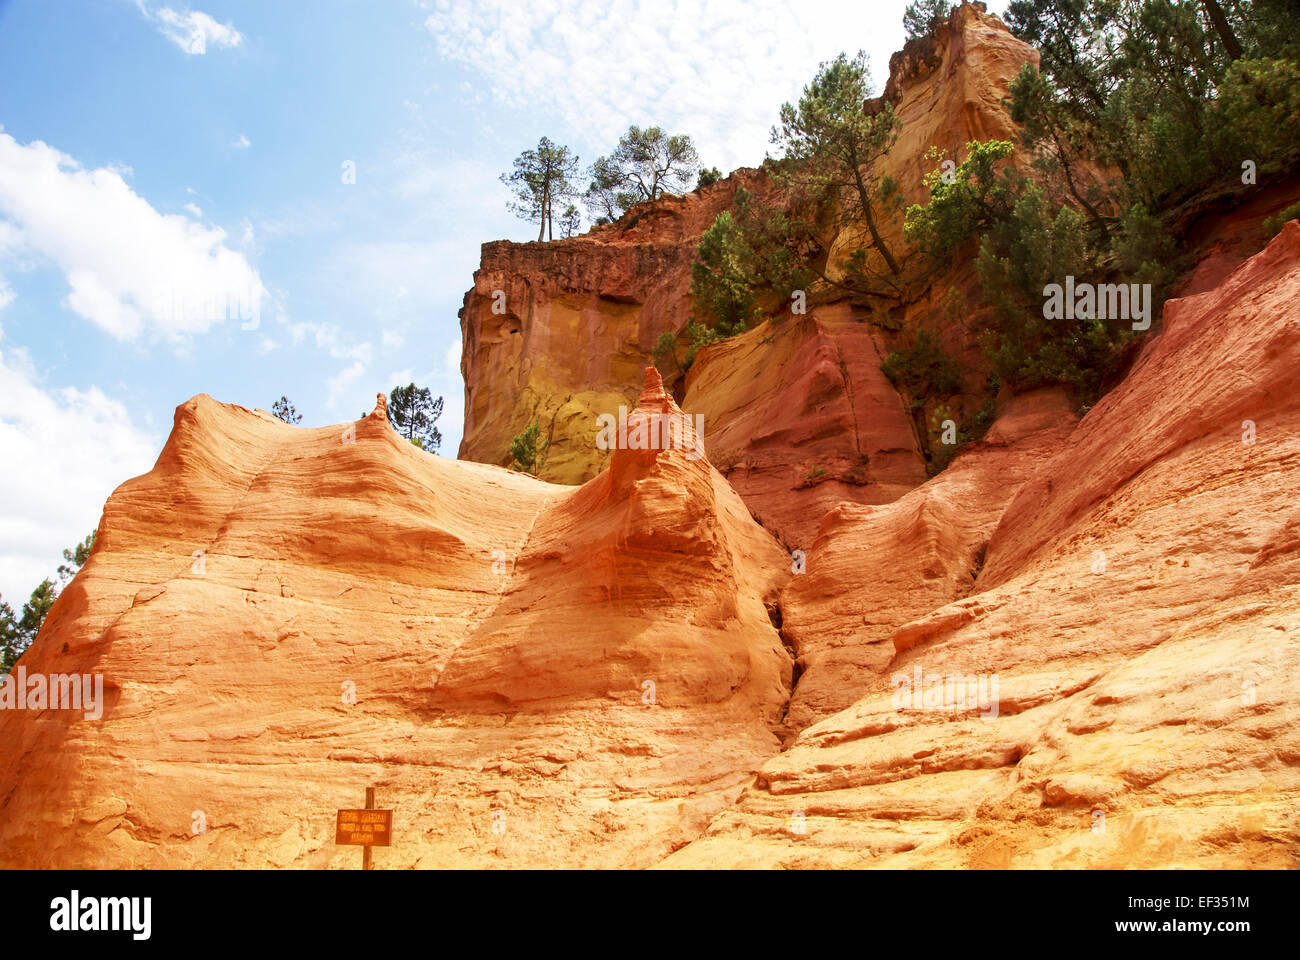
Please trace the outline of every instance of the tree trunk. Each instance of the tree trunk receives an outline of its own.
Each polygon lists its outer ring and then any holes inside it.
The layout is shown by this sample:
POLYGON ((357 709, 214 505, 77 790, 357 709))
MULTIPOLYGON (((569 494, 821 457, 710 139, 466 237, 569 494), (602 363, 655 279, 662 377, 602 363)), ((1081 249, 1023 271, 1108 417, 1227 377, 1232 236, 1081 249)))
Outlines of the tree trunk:
POLYGON ((884 243, 877 229, 872 212, 868 191, 861 174, 860 168, 854 163, 853 170, 863 212, 874 246, 880 253, 890 270, 895 276, 901 273, 900 267, 884 243))
POLYGON ((1202 0, 1202 4, 1230 59, 1235 61, 1243 56, 1243 49, 1234 34, 1220 4, 1215 0, 1202 0))
POLYGON ((541 202, 541 210, 539 235, 538 242, 544 241, 547 222, 547 213, 549 209, 549 181, 544 181, 541 202))
POLYGON ((1050 125, 1049 128, 1057 150, 1057 156, 1062 168, 1070 194, 1082 205, 1100 234, 1103 244, 1108 247, 1110 243, 1110 235, 1103 219, 1093 205, 1088 202, 1081 194, 1075 183, 1072 173, 1069 159, 1065 149, 1062 145, 1054 125, 1050 125))

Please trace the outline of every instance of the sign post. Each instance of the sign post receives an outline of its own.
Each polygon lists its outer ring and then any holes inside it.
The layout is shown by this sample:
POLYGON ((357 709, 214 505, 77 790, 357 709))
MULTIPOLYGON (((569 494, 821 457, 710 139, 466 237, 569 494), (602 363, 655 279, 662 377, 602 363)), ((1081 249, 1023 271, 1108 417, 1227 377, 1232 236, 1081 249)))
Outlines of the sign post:
POLYGON ((359 845, 363 847, 363 870, 372 870, 372 846, 391 846, 392 822, 392 809, 378 810, 374 808, 374 787, 366 787, 365 809, 340 809, 337 814, 336 829, 336 845, 359 845))

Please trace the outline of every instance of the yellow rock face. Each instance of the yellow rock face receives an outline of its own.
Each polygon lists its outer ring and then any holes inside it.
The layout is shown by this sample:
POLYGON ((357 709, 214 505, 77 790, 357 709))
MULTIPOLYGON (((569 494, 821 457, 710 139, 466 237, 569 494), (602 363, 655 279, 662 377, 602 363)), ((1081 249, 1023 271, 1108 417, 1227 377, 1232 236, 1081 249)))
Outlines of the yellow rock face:
POLYGON ((737 184, 757 177, 743 171, 729 180, 684 197, 665 198, 646 212, 572 240, 523 244, 504 242, 484 244, 481 264, 460 315, 463 335, 462 370, 466 383, 466 423, 460 458, 509 466, 510 440, 535 421, 550 445, 541 478, 576 485, 592 478, 608 463, 608 455, 595 445, 597 416, 633 406, 659 335, 684 328, 689 310, 689 274, 699 236, 730 203, 737 184))

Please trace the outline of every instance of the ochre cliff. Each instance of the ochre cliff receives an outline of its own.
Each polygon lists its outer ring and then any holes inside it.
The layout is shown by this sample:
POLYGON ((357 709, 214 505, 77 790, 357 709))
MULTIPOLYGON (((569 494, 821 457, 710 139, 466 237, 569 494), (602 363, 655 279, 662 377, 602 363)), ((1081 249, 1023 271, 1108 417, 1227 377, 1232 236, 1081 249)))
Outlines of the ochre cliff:
MULTIPOLYGON (((925 481, 928 468, 919 429, 931 410, 914 411, 879 369, 882 359, 924 329, 961 361, 967 380, 957 414, 966 417, 982 404, 987 367, 971 333, 978 317, 951 305, 978 301, 974 270, 962 259, 894 304, 834 301, 832 289, 816 294, 804 316, 783 310, 747 333, 701 350, 684 381, 674 362, 667 363, 684 410, 703 415, 712 458, 758 518, 790 551, 808 547, 822 514, 839 502, 888 503, 925 481)), ((693 194, 638 207, 617 223, 594 229, 584 237, 550 243, 488 243, 461 313, 467 413, 460 457, 508 466, 510 439, 536 420, 550 449, 541 477, 561 483, 584 483, 604 466, 607 455, 593 444, 596 418, 630 402, 661 333, 680 334, 690 315, 690 267, 698 239, 741 186, 760 194, 773 188, 763 173, 746 170, 693 194)), ((909 201, 924 200, 932 146, 957 159, 970 140, 1014 136, 1003 102, 1012 76, 1038 54, 976 6, 963 5, 932 36, 913 42, 893 60, 885 92, 902 122, 899 138, 881 163, 909 201)), ((881 220, 882 233, 906 265, 914 255, 903 239, 901 215, 881 220)), ((861 240, 851 232, 834 240, 832 259, 861 240)))
MULTIPOLYGON (((685 324, 694 244, 739 185, 766 190, 764 175, 749 170, 686 197, 667 199, 580 238, 544 244, 489 243, 462 312, 467 408, 461 461, 429 456, 393 433, 383 405, 356 423, 307 430, 201 395, 183 404, 154 470, 117 488, 105 507, 94 551, 18 665, 28 674, 102 676, 104 712, 0 709, 0 867, 351 867, 360 853, 333 844, 334 810, 358 805, 368 785, 394 814, 395 844, 374 855, 381 867, 1300 867, 1300 507, 1300 397, 1300 222, 1271 237, 1262 222, 1295 199, 1300 183, 1274 184, 1235 210, 1206 212, 1189 239, 1193 262, 1124 376, 1083 416, 1059 389, 997 395, 991 428, 933 477, 912 405, 880 372, 884 356, 924 328, 962 360, 966 404, 985 389, 971 312, 950 304, 976 297, 969 257, 892 307, 829 297, 702 350, 687 376, 663 381, 648 359, 656 338, 685 324), (542 480, 502 468, 511 437, 536 419, 551 442, 542 480), (615 450, 597 442, 597 415, 634 407, 615 450)), ((920 190, 926 148, 1009 134, 1000 91, 1032 52, 976 7, 962 5, 939 30, 896 55, 884 93, 905 120, 899 147, 885 161, 906 191, 920 190)))
POLYGON ((740 171, 727 181, 641 207, 616 224, 593 228, 588 234, 567 240, 519 244, 505 241, 483 244, 481 264, 460 313, 463 341, 461 369, 466 383, 465 422, 460 458, 509 466, 510 440, 536 420, 549 447, 542 478, 563 483, 584 483, 606 465, 609 455, 595 446, 596 417, 635 403, 642 372, 660 335, 684 328, 689 311, 690 268, 700 236, 720 212, 731 205, 737 185, 762 180, 754 171, 740 171))

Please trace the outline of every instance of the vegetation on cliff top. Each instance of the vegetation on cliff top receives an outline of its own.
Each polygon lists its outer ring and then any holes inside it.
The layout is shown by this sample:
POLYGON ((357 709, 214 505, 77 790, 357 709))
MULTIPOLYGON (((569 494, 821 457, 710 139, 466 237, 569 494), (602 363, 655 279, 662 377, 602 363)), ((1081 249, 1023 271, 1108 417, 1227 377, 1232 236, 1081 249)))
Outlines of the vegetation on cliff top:
POLYGON ((920 38, 933 31, 951 14, 952 4, 946 0, 914 0, 905 10, 903 21, 906 39, 911 40, 920 38))
POLYGON ((291 425, 300 425, 302 417, 296 410, 293 404, 288 400, 287 396, 283 395, 273 404, 271 411, 274 416, 284 422, 291 425))
POLYGON ((656 200, 665 193, 681 193, 691 189, 701 163, 691 138, 686 135, 670 135, 657 125, 643 129, 633 124, 622 137, 610 155, 598 158, 589 168, 590 184, 583 196, 589 208, 597 211, 595 223, 611 222, 638 203, 656 200))
POLYGON ((546 137, 542 137, 536 148, 523 151, 515 160, 512 172, 501 174, 500 181, 511 188, 514 198, 507 206, 522 219, 539 224, 538 242, 546 239, 548 232, 553 240, 554 210, 563 202, 577 197, 578 193, 574 180, 578 172, 579 158, 571 153, 568 147, 554 144, 546 137))
POLYGON ((558 208, 562 239, 574 236, 581 230, 582 213, 573 201, 580 199, 586 208, 588 218, 596 225, 612 222, 640 203, 657 200, 666 194, 680 194, 695 186, 706 186, 723 179, 717 167, 702 169, 693 141, 689 135, 669 134, 657 126, 642 128, 632 124, 608 156, 599 157, 585 170, 589 183, 584 191, 578 187, 579 159, 567 146, 557 145, 544 136, 536 148, 523 151, 514 161, 514 170, 499 177, 515 193, 507 208, 528 222, 539 223, 538 241, 554 239, 555 212, 558 208))
MULTIPOLYGON (((1221 3, 1183 0, 1012 0, 1005 19, 1014 34, 1042 51, 1041 69, 1027 64, 1011 85, 1008 104, 1018 141, 973 142, 956 158, 932 150, 927 199, 912 201, 905 214, 905 239, 920 256, 903 262, 882 238, 881 221, 902 211, 897 185, 873 171, 898 134, 898 122, 888 101, 868 100, 866 59, 842 56, 822 66, 796 106, 785 105, 774 137, 786 158, 766 165, 777 187, 760 206, 744 189, 700 242, 692 285, 691 355, 707 342, 739 332, 763 317, 762 302, 780 305, 770 319, 780 319, 791 291, 810 285, 837 294, 902 301, 914 298, 959 257, 975 260, 982 300, 972 305, 977 339, 995 381, 1017 390, 1064 384, 1086 408, 1125 364, 1146 321, 1093 309, 1054 311, 1044 305, 1049 286, 1069 279, 1148 291, 1146 308, 1155 313, 1181 267, 1189 218, 1218 200, 1235 198, 1300 164, 1300 25, 1283 0, 1221 3), (1018 147, 1029 164, 1013 166, 1010 155, 1018 147)), ((957 392, 956 364, 920 333, 914 343, 886 358, 886 369, 920 407, 957 392)), ((938 28, 951 14, 948 3, 922 1, 909 6, 905 21, 910 38, 938 28)))

